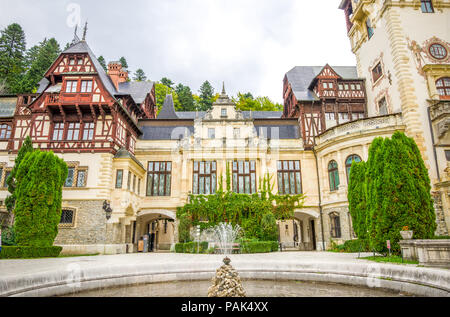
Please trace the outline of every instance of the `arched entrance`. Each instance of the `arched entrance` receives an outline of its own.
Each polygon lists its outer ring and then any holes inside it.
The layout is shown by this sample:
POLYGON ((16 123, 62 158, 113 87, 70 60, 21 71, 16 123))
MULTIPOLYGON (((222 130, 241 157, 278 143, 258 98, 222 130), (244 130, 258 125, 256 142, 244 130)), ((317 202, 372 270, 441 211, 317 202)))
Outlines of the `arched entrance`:
POLYGON ((150 252, 169 252, 176 239, 177 232, 176 227, 176 217, 174 212, 165 210, 141 210, 137 216, 137 224, 136 233, 138 238, 136 251, 145 253, 150 252))
POLYGON ((313 209, 297 209, 294 214, 294 219, 278 222, 279 230, 279 239, 283 249, 288 250, 313 251, 317 250, 317 228, 319 217, 319 213, 313 209))

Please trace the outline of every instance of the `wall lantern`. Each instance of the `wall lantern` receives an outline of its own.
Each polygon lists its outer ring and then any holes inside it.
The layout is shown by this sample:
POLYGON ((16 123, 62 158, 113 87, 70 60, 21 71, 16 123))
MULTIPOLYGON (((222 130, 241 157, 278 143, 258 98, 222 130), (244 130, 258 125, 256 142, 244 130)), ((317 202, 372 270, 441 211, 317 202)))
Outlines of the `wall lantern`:
POLYGON ((111 218, 112 212, 113 211, 110 206, 110 203, 105 200, 103 204, 103 210, 105 211, 106 215, 106 219, 109 220, 111 218))

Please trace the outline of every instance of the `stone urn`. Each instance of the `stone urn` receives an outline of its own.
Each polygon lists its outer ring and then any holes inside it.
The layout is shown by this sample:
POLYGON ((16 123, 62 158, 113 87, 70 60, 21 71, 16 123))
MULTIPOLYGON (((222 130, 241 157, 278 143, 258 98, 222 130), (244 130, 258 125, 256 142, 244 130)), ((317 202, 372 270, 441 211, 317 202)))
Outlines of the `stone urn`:
POLYGON ((403 239, 406 240, 411 240, 413 236, 413 231, 409 230, 411 231, 400 231, 400 233, 403 239))

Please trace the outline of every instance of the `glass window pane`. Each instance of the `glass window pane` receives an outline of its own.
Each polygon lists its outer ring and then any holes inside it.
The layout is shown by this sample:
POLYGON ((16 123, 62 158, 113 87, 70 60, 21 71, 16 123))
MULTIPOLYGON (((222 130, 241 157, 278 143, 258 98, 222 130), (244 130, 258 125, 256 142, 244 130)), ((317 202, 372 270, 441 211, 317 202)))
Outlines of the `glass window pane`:
POLYGON ((157 196, 159 191, 159 178, 158 174, 156 174, 154 175, 153 186, 153 196, 157 196))
POLYGON ((149 162, 148 170, 151 171, 153 171, 153 162, 149 162))
POLYGON ((289 163, 289 170, 293 170, 294 168, 294 163, 295 162, 291 161, 289 163))
POLYGON ((290 188, 289 179, 289 175, 286 171, 284 174, 284 184, 285 194, 290 194, 290 188))
POLYGON ((300 161, 295 161, 295 170, 300 170, 300 161))
POLYGON ((161 162, 160 165, 160 171, 164 172, 166 169, 166 163, 165 162, 161 162))
POLYGON ((172 167, 172 163, 171 162, 167 162, 167 171, 170 172, 171 172, 172 167))
POLYGON ((252 193, 256 193, 257 192, 256 187, 256 175, 257 174, 253 173, 251 175, 251 189, 252 193))
POLYGON ((171 174, 168 174, 166 178, 166 196, 170 196, 171 192, 171 174))
POLYGON ((193 194, 196 195, 198 194, 198 174, 194 174, 193 185, 193 194))
POLYGON ((200 162, 200 174, 204 174, 205 172, 205 162, 200 162))
POLYGON ((148 174, 147 183, 147 196, 151 196, 152 194, 153 178, 153 174, 148 174))
POLYGON ((212 190, 211 188, 211 194, 215 194, 216 192, 216 185, 217 187, 216 182, 217 182, 216 178, 216 174, 212 174, 211 186, 212 190))
POLYGON ((237 173, 234 173, 233 176, 233 190, 234 192, 238 192, 237 184, 238 178, 237 173))
POLYGON ((160 174, 159 177, 159 194, 160 196, 164 196, 165 184, 165 174, 160 174))
POLYGON ((216 163, 214 160, 212 163, 212 168, 211 166, 212 171, 216 171, 216 163))
POLYGON ((245 164, 245 174, 249 174, 250 170, 250 166, 248 161, 246 161, 245 164))
POLYGON ((251 161, 251 170, 254 171, 256 170, 256 166, 254 165, 256 165, 255 161, 251 161))
POLYGON ((284 170, 288 170, 288 161, 283 161, 283 168, 284 170))
POLYGON ((65 187, 72 187, 73 185, 75 169, 73 168, 69 168, 68 171, 68 175, 65 183, 65 187))
POLYGON ((79 172, 78 170, 77 183, 77 187, 85 187, 85 185, 86 171, 84 170, 80 170, 79 172))
POLYGON ((205 180, 205 193, 206 195, 210 195, 211 181, 210 177, 206 177, 205 180))
POLYGON ((297 189, 297 193, 295 194, 299 194, 302 193, 301 178, 301 177, 300 173, 296 173, 296 177, 297 189))
POLYGON ((160 164, 158 163, 160 162, 155 162, 154 165, 154 171, 159 171, 160 164))
POLYGON ((238 170, 237 166, 237 162, 235 160, 233 163, 233 171, 237 171, 238 170))
POLYGON ((206 174, 210 174, 211 172, 210 166, 210 162, 206 162, 205 165, 205 172, 206 174))
POLYGON ((250 176, 245 176, 245 192, 246 194, 250 194, 250 176))
POLYGON ((283 162, 279 161, 277 163, 277 169, 280 170, 282 169, 282 163, 283 162))
POLYGON ((243 161, 239 161, 239 173, 242 174, 244 173, 244 165, 243 161))
POLYGON ((198 163, 196 160, 194 163, 194 171, 198 171, 198 163))
POLYGON ((290 173, 290 192, 291 194, 295 194, 296 193, 295 186, 295 178, 294 173, 290 173))
POLYGON ((239 176, 239 193, 244 193, 244 178, 243 176, 239 176))
POLYGON ((278 188, 280 193, 283 194, 284 194, 284 189, 282 176, 284 175, 280 172, 278 174, 278 188))
POLYGON ((205 192, 204 185, 205 181, 204 177, 200 177, 200 184, 199 193, 201 194, 205 194, 205 192))

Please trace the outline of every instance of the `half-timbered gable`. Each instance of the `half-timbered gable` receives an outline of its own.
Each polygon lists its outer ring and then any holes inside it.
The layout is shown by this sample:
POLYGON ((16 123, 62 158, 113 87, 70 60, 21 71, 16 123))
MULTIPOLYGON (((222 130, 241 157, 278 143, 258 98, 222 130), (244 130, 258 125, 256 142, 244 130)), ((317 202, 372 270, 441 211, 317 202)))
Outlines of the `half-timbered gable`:
POLYGON ((327 64, 323 67, 308 66, 300 67, 295 67, 287 73, 284 79, 284 117, 298 118, 302 133, 306 148, 315 145, 315 137, 332 127, 346 122, 360 119, 366 117, 366 105, 364 80, 357 78, 356 67, 333 67, 327 64))
POLYGON ((56 152, 102 152, 115 153, 119 149, 123 147, 133 153, 136 141, 141 133, 137 123, 139 119, 154 118, 156 113, 154 83, 150 82, 140 83, 128 82, 128 73, 123 70, 119 62, 110 63, 107 74, 85 41, 76 42, 61 54, 47 72, 44 78, 39 84, 38 93, 27 107, 23 109, 18 106, 18 111, 29 118, 17 120, 17 131, 14 141, 14 150, 17 151, 24 138, 29 134, 36 145, 42 149, 50 149, 56 152), (26 126, 30 127, 27 131, 26 126))

